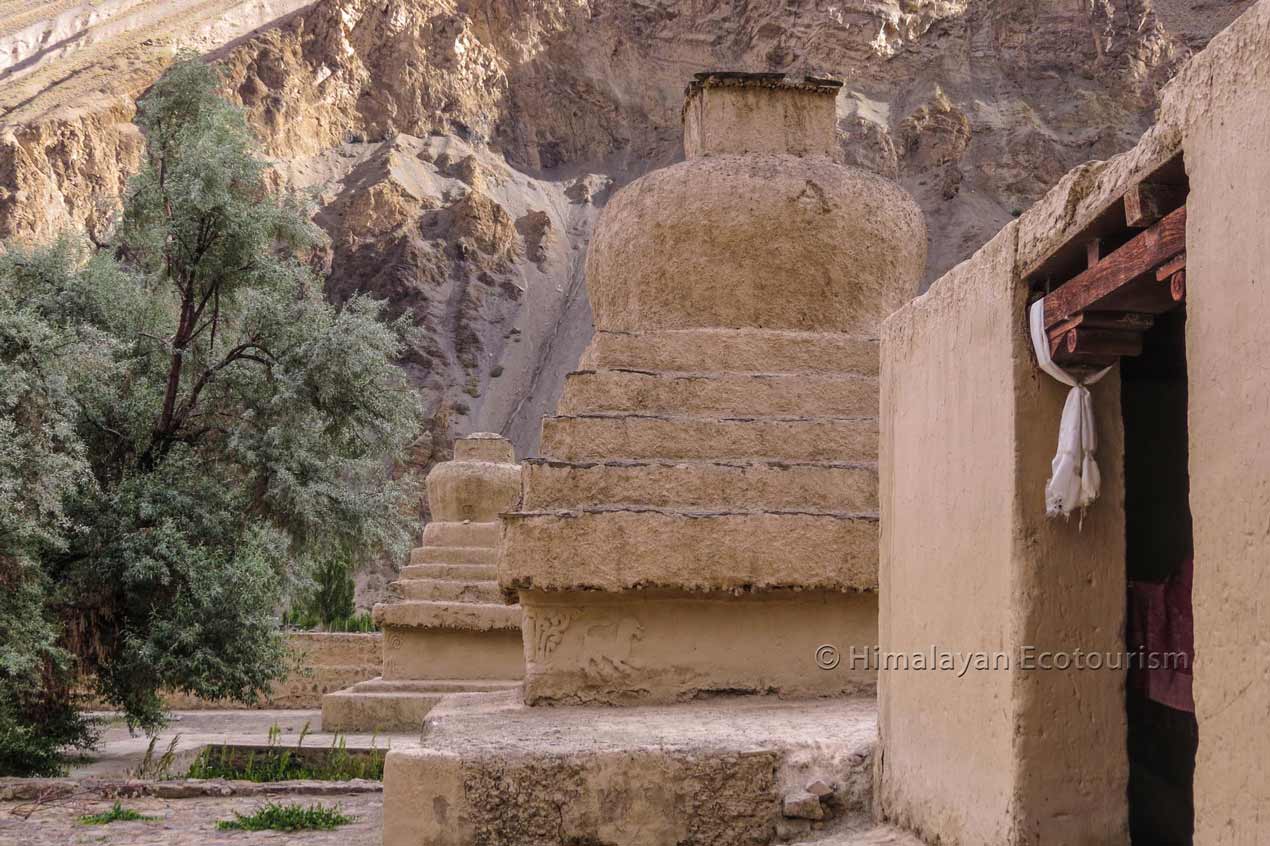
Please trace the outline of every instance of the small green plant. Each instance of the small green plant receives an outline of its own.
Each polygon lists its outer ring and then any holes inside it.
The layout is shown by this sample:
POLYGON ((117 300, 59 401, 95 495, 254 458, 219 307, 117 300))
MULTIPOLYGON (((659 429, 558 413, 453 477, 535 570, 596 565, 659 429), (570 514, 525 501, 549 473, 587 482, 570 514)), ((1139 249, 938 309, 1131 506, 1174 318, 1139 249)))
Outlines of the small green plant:
POLYGON ((156 744, 158 739, 157 735, 152 736, 142 761, 132 773, 133 777, 145 780, 160 780, 169 778, 171 774, 170 770, 175 757, 175 752, 181 736, 178 732, 172 739, 163 754, 156 758, 155 753, 156 744))
POLYGON ((356 818, 344 815, 338 806, 325 806, 320 803, 306 807, 298 804, 288 804, 268 803, 250 815, 235 814, 235 819, 217 821, 218 830, 237 830, 252 831, 273 830, 293 832, 303 830, 330 830, 354 822, 356 818))
POLYGON ((116 801, 111 809, 96 814, 81 816, 80 823, 87 825, 103 825, 118 822, 138 821, 145 822, 158 821, 158 817, 145 816, 131 809, 122 807, 121 803, 116 801))

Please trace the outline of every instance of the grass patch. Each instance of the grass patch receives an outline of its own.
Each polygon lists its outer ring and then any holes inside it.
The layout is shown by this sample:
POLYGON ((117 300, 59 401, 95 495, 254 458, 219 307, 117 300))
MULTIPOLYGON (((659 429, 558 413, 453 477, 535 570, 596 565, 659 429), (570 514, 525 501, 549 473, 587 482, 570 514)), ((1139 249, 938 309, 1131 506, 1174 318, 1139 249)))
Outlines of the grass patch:
POLYGON ((319 803, 308 807, 297 804, 286 804, 268 803, 250 815, 235 814, 235 819, 218 821, 216 825, 218 830, 238 830, 251 831, 274 830, 291 832, 305 830, 330 830, 354 822, 355 818, 343 814, 338 806, 325 806, 319 803))
POLYGON ((133 821, 150 822, 157 821, 161 818, 143 815, 134 810, 122 807, 121 802, 115 802, 111 809, 96 814, 81 816, 80 823, 87 825, 103 825, 118 822, 129 822, 133 821))
POLYGON ((190 767, 187 778, 243 780, 260 783, 293 780, 317 780, 340 781, 359 779, 382 781, 386 750, 348 751, 343 734, 334 737, 329 748, 304 747, 304 741, 310 730, 306 722, 295 748, 280 746, 281 731, 276 725, 270 729, 268 746, 261 747, 209 746, 201 752, 190 767))

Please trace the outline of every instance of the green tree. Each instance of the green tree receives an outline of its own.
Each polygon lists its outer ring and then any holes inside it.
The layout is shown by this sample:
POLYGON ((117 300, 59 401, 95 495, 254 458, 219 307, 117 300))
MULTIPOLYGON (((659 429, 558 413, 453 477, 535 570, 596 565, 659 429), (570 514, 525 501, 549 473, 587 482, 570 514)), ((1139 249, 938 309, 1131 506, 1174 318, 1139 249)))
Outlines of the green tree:
MULTIPOLYGON (((74 714, 69 668, 94 682, 98 696, 123 709, 131 723, 149 729, 163 722, 158 692, 167 687, 214 699, 253 700, 287 669, 275 614, 289 586, 327 561, 353 561, 406 544, 407 485, 390 471, 420 426, 419 402, 395 364, 408 326, 383 321, 379 302, 357 297, 337 308, 323 298, 321 281, 306 263, 319 237, 300 202, 268 192, 264 167, 242 113, 217 96, 218 78, 204 63, 186 56, 142 100, 137 120, 146 137, 146 162, 129 187, 115 241, 93 254, 66 241, 48 248, 10 251, 0 259, 0 441, 0 578, 10 603, 26 603, 30 613, 0 624, 0 747, 10 742, 5 720, 30 728, 42 707, 74 714)), ((22 770, 0 748, 0 769, 22 770)), ((57 742, 86 742, 88 734, 71 732, 57 742)))

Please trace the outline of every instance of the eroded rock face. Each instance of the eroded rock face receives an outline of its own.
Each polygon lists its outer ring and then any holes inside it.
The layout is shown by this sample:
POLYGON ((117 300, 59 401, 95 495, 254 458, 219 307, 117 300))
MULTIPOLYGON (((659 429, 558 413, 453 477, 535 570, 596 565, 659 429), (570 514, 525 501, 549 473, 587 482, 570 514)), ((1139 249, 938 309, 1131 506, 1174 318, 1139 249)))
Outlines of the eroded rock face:
MULTIPOLYGON (((405 362, 435 416, 437 459, 444 458, 454 432, 483 428, 506 433, 523 454, 535 452, 540 416, 549 412, 592 331, 580 265, 594 219, 612 187, 681 158, 680 117, 684 81, 693 71, 716 67, 833 73, 848 80, 836 103, 841 152, 846 161, 898 180, 918 200, 930 222, 929 281, 966 256, 1076 164, 1127 149, 1149 122, 1158 87, 1185 58, 1248 6, 1248 0, 1216 0, 1197 11, 1187 0, 1136 0, 1123 4, 963 0, 695 3, 678 0, 546 0, 529 8, 499 0, 257 0, 103 5, 98 22, 57 20, 44 29, 77 35, 63 50, 33 46, 28 30, 42 18, 37 3, 0 25, 0 40, 15 63, 0 74, 0 237, 47 238, 68 225, 105 238, 119 194, 139 162, 141 140, 130 125, 136 99, 162 70, 173 49, 187 45, 207 52, 226 69, 226 92, 244 105, 277 167, 280 183, 318 191, 318 221, 331 237, 329 288, 336 300, 364 290, 413 315, 423 330, 405 362)), ((49 2, 49 21, 67 5, 49 2)))

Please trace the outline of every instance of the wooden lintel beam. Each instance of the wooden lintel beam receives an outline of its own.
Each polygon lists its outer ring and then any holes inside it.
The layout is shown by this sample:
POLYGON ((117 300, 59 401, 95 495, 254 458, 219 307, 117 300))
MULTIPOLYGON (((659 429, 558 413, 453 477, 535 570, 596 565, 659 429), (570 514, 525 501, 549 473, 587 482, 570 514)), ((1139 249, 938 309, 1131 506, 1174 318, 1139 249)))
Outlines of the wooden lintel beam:
POLYGON ((1048 334, 1052 341, 1065 334, 1070 330, 1079 327, 1144 332, 1154 324, 1154 315, 1130 312, 1116 312, 1082 311, 1049 329, 1048 334))
POLYGON ((1063 349, 1067 355, 1083 353, 1092 356, 1106 356, 1110 357, 1135 356, 1141 354, 1143 343, 1143 334, 1136 332, 1123 332, 1110 330, 1078 328, 1067 333, 1063 340, 1063 349))
POLYGON ((1119 360, 1119 356, 1078 353, 1067 353, 1064 349, 1052 355, 1055 363, 1067 370, 1074 370, 1093 371, 1102 369, 1115 363, 1119 360))
POLYGON ((1184 204, 1186 197, 1186 188, 1181 186, 1146 182, 1140 182, 1131 186, 1124 196, 1126 223, 1129 227, 1138 228, 1151 226, 1173 210, 1184 204))
POLYGON ((1184 252, 1186 244, 1186 209, 1183 205, 1134 238, 1046 296, 1044 310, 1047 330, 1085 310, 1126 311, 1145 313, 1162 313, 1177 304, 1154 278, 1154 270, 1184 252), (1129 285, 1146 280, 1146 285, 1129 285))

